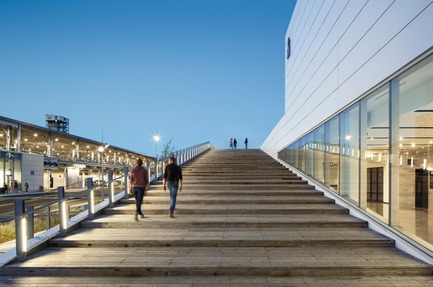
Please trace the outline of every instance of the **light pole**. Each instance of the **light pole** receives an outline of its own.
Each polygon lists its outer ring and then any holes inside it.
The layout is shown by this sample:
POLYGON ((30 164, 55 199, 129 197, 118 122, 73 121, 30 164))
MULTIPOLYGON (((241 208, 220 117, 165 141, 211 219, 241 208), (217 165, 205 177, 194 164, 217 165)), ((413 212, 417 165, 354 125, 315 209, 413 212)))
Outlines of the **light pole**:
POLYGON ((161 137, 158 133, 153 136, 153 140, 155 144, 155 178, 157 181, 158 177, 158 157, 157 148, 158 144, 161 139, 161 137))
POLYGON ((161 139, 160 135, 159 134, 155 134, 153 137, 153 140, 155 144, 155 151, 156 159, 158 159, 157 147, 159 142, 161 139))
POLYGON ((105 149, 109 147, 109 144, 106 143, 104 146, 99 146, 98 149, 99 154, 100 152, 101 158, 101 185, 102 191, 101 196, 102 194, 102 200, 104 200, 104 160, 106 155, 105 153, 105 149))

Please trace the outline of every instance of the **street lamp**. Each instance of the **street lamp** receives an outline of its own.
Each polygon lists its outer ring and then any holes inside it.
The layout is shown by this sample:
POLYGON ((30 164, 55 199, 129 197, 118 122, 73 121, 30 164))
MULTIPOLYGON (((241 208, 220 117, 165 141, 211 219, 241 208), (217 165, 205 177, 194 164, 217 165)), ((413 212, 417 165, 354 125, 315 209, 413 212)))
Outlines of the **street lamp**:
POLYGON ((100 153, 101 157, 101 179, 102 197, 102 201, 104 198, 104 160, 106 155, 105 153, 105 149, 109 147, 109 144, 106 143, 104 146, 99 146, 97 150, 100 153))
POLYGON ((158 144, 161 139, 161 136, 159 134, 155 134, 153 137, 153 140, 155 144, 155 153, 157 159, 158 157, 157 148, 158 144))
POLYGON ((161 137, 158 133, 153 136, 153 140, 155 144, 155 160, 154 164, 155 172, 155 179, 158 179, 158 157, 157 148, 158 144, 161 139, 161 137))

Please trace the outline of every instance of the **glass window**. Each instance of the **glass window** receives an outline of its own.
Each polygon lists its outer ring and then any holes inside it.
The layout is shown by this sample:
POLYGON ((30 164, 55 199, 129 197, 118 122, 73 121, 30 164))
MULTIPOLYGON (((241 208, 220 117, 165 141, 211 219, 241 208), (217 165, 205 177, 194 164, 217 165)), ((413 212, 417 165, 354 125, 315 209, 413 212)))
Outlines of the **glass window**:
POLYGON ((339 177, 340 186, 339 193, 344 197, 355 203, 359 203, 359 159, 360 155, 359 144, 359 105, 357 104, 340 113, 340 179, 339 177))
POLYGON ((305 138, 302 138, 297 141, 297 165, 298 169, 304 172, 305 172, 305 138))
POLYGON ((401 228, 405 231, 433 244, 433 62, 430 61, 414 69, 396 80, 399 97, 399 146, 399 165, 398 174, 392 174, 391 177, 399 177, 398 189, 393 190, 392 199, 398 201, 397 211, 399 215, 393 216, 392 225, 401 228))
POLYGON ((314 153, 313 148, 314 140, 313 133, 310 133, 305 136, 305 174, 311 177, 314 177, 313 173, 314 167, 314 153))
POLYGON ((325 161, 324 165, 325 179, 325 184, 329 189, 333 191, 338 192, 339 188, 339 182, 338 184, 339 176, 339 121, 339 117, 337 116, 325 123, 324 127, 325 131, 325 161))
POLYGON ((361 101, 361 162, 360 185, 361 197, 360 206, 384 221, 388 223, 389 205, 389 161, 388 159, 389 151, 389 90, 388 85, 379 89, 368 97, 361 101))
POLYGON ((324 177, 324 159, 325 161, 324 154, 324 148, 325 132, 325 128, 323 124, 322 126, 321 126, 314 130, 313 135, 313 144, 314 166, 314 170, 313 174, 315 179, 320 182, 323 183, 325 182, 324 177))
POLYGON ((7 189, 6 187, 5 168, 5 153, 0 151, 0 194, 2 193, 6 193, 7 189))

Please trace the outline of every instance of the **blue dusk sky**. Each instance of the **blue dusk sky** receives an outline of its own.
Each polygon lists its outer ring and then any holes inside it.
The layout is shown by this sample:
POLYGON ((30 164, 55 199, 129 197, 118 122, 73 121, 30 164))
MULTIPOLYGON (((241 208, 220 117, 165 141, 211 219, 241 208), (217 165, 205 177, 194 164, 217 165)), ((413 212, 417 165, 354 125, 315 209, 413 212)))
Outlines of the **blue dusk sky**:
POLYGON ((252 148, 259 148, 284 113, 284 79, 285 35, 296 0, 76 0, 72 1, 60 0, 0 0, 0 84, 1 116, 45 127, 45 114, 53 114, 70 118, 70 134, 106 143, 148 155, 155 155, 154 133, 160 133, 159 151, 170 138, 176 150, 209 141, 217 148, 228 148, 230 138, 236 137, 240 148, 247 136, 252 148))

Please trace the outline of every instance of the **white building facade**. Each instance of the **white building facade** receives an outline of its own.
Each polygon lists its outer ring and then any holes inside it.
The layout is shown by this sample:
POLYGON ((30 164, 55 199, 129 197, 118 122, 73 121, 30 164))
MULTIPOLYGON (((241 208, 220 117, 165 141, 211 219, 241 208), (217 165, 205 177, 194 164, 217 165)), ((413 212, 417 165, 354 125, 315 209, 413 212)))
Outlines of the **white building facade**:
POLYGON ((285 85, 285 112, 261 147, 266 153, 287 163, 328 190, 341 197, 389 227, 398 231, 428 250, 433 252, 433 0, 382 0, 378 1, 358 0, 298 0, 286 34, 285 85))

